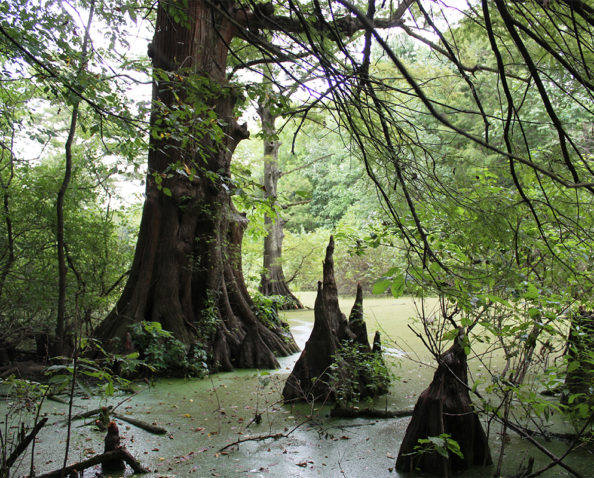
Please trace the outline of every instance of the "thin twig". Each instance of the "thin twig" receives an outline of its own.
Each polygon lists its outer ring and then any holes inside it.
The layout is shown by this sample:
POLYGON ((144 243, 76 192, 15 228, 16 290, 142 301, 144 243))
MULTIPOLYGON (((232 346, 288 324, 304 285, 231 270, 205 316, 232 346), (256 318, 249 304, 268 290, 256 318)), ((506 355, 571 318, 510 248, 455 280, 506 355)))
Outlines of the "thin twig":
POLYGON ((312 418, 308 418, 294 427, 294 428, 285 433, 268 434, 264 435, 252 436, 240 439, 234 442, 230 443, 219 449, 219 452, 223 451, 231 447, 236 446, 242 443, 252 441, 263 441, 268 439, 272 439, 277 440, 281 438, 287 438, 295 431, 304 424, 310 422, 312 418))

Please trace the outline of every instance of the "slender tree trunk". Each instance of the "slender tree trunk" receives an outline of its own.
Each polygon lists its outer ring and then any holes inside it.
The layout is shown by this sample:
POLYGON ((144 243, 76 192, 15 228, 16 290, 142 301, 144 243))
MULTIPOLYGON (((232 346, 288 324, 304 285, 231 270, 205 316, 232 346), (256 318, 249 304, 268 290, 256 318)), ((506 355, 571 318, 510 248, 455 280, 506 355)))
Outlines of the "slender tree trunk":
POLYGON ((2 255, 7 255, 6 259, 2 266, 0 274, 0 298, 1 298, 8 275, 15 261, 14 234, 13 235, 12 220, 10 206, 10 186, 14 177, 14 155, 13 151, 14 143, 14 128, 11 134, 9 150, 3 148, 2 151, 0 164, 4 163, 4 156, 6 151, 8 158, 9 175, 6 181, 0 176, 0 186, 3 192, 3 211, 6 230, 6 246, 7 252, 2 255))
MULTIPOLYGON (((287 309, 302 309, 303 306, 290 290, 284 275, 282 264, 282 244, 284 236, 283 227, 285 223, 278 213, 275 219, 266 216, 265 223, 268 233, 264 240, 263 271, 261 279, 260 290, 264 295, 279 295, 286 298, 286 303, 282 308, 287 309)), ((258 110, 264 136, 264 178, 265 198, 275 204, 277 199, 277 187, 281 174, 278 163, 278 152, 280 144, 276 136, 278 132, 276 128, 275 123, 277 117, 272 111, 269 97, 265 97, 260 103, 258 110)))
MULTIPOLYGON (((58 293, 57 316, 55 332, 55 339, 53 350, 53 355, 63 355, 65 351, 66 313, 66 302, 67 270, 64 231, 64 203, 67 190, 71 179, 72 171, 72 148, 76 133, 79 111, 80 101, 77 97, 72 106, 72 110, 69 131, 65 145, 65 167, 63 180, 58 192, 56 205, 57 221, 56 235, 57 245, 58 275, 58 293)), ((86 67, 86 61, 90 27, 93 19, 95 3, 91 1, 88 20, 85 30, 85 35, 82 47, 78 72, 79 75, 86 67)))
POLYGON ((225 74, 228 46, 235 33, 234 24, 221 11, 241 22, 245 15, 245 11, 235 9, 233 1, 220 1, 213 4, 204 0, 189 0, 186 6, 159 2, 154 40, 148 49, 155 69, 146 197, 134 259, 128 282, 114 310, 94 332, 97 337, 105 340, 118 339, 122 343, 129 326, 137 321, 156 321, 188 345, 198 343, 207 350, 211 369, 229 370, 235 367, 271 368, 279 366, 275 356, 293 353, 298 349, 293 340, 279 328, 270 329, 257 319, 243 279, 241 267, 241 240, 247 221, 233 206, 231 200, 230 161, 237 144, 249 135, 246 126, 237 124, 234 111, 236 92, 227 84, 225 74), (173 123, 184 123, 185 131, 173 130, 173 123), (173 18, 183 18, 178 24, 173 18))

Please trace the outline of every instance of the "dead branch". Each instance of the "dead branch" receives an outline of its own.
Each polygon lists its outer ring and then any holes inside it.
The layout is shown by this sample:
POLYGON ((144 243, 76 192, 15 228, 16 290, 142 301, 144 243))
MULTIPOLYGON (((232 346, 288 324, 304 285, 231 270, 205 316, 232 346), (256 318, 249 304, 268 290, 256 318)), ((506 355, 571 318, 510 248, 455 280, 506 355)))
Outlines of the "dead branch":
POLYGON ((25 450, 41 429, 47 422, 49 418, 45 417, 39 421, 31 431, 17 446, 7 459, 5 465, 6 469, 10 469, 15 462, 18 458, 25 450))
POLYGON ((583 475, 579 473, 571 467, 562 461, 562 458, 558 457, 551 452, 537 441, 520 427, 508 421, 506 423, 507 427, 521 436, 527 440, 539 450, 548 457, 556 464, 560 466, 566 470, 570 473, 579 478, 583 478, 583 475))
POLYGON ((167 430, 161 427, 154 425, 123 415, 113 412, 112 415, 114 417, 127 422, 151 433, 160 435, 167 434, 167 430))
MULTIPOLYGON (((77 414, 71 417, 72 422, 73 421, 79 419, 87 418, 96 415, 100 414, 103 408, 107 408, 107 412, 111 412, 112 408, 113 407, 109 406, 107 407, 101 407, 77 414)), ((68 419, 65 419, 64 422, 68 421, 68 419)))
POLYGON ((245 437, 234 442, 230 443, 219 449, 219 453, 227 449, 245 442, 254 441, 263 441, 269 439, 277 440, 283 438, 287 438, 295 431, 304 424, 309 422, 312 418, 308 418, 294 427, 286 433, 279 433, 254 436, 245 437))
POLYGON ((122 459, 138 474, 150 472, 146 469, 124 448, 119 448, 119 449, 107 452, 75 464, 44 474, 36 476, 39 478, 60 478, 74 471, 81 471, 96 465, 115 460, 122 459))
POLYGON ((410 409, 389 411, 391 410, 364 409, 348 408, 340 407, 338 408, 333 408, 330 413, 330 417, 341 418, 379 418, 384 419, 405 417, 412 416, 414 410, 410 409))
POLYGON ((286 281, 287 284, 290 284, 296 277, 301 271, 301 269, 306 259, 307 259, 315 252, 315 248, 312 248, 309 253, 302 256, 301 259, 300 264, 296 267, 294 272, 292 276, 288 279, 286 281))

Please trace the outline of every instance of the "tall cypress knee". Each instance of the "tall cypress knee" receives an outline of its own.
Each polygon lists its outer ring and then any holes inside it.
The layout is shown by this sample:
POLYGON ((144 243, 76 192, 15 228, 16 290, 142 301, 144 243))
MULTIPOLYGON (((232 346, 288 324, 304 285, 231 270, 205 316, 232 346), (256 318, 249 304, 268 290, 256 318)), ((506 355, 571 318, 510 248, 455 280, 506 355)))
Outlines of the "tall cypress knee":
POLYGON ((338 396, 337 383, 341 386, 347 385, 346 393, 360 398, 379 395, 387 391, 387 377, 378 377, 370 373, 369 369, 363 363, 370 360, 381 360, 381 355, 373 353, 368 341, 366 327, 363 320, 362 293, 360 285, 358 286, 357 297, 348 322, 339 307, 333 264, 334 241, 332 236, 326 250, 326 255, 323 267, 323 281, 318 283, 318 291, 314 307, 314 327, 301 355, 286 382, 283 391, 284 401, 312 401, 323 402, 337 400, 338 396))

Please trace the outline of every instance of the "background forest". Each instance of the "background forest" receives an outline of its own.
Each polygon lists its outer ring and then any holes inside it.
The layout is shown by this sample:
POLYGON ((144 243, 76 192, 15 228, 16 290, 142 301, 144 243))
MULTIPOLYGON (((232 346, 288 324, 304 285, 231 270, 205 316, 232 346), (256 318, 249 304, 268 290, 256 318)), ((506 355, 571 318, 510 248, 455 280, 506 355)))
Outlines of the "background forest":
POLYGON ((594 9, 581 0, 478 1, 322 2, 98 1, 11 0, 0 5, 0 364, 8 377, 14 361, 78 360, 92 346, 119 364, 114 372, 130 371, 122 363, 144 360, 154 373, 169 374, 183 360, 177 374, 194 375, 237 368, 278 367, 277 357, 297 351, 275 310, 302 306, 292 293, 317 290, 326 245, 333 234, 336 284, 341 295, 355 295, 359 282, 365 294, 437 298, 440 306, 432 316, 421 312, 415 329, 437 362, 463 329, 465 355, 482 363, 493 353, 506 365, 467 388, 487 387, 499 399, 498 406, 483 401, 480 409, 513 430, 513 400, 545 419, 553 412, 566 412, 579 432, 570 449, 592 439, 594 360, 593 354, 594 140, 594 9), (152 349, 151 335, 173 347, 181 355, 165 359, 152 349))

